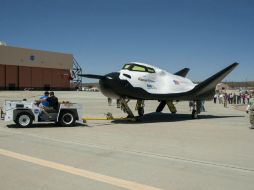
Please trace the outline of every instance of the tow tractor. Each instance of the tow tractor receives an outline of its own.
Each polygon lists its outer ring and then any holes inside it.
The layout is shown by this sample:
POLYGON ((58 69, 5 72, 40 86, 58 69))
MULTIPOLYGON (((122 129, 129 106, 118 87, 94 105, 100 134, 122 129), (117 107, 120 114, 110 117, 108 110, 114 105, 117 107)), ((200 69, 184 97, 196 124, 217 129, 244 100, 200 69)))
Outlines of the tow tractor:
POLYGON ((129 117, 131 118, 125 117, 115 118, 110 112, 106 113, 106 117, 81 117, 83 113, 82 108, 80 104, 65 102, 60 103, 58 111, 53 112, 49 112, 48 115, 42 112, 38 102, 34 101, 28 101, 25 99, 23 100, 5 100, 3 108, 1 110, 1 119, 4 119, 6 121, 14 121, 18 127, 30 127, 34 123, 40 123, 44 122, 51 123, 55 123, 61 126, 74 126, 77 121, 84 123, 87 123, 87 121, 95 120, 128 121, 135 122, 139 121, 139 117, 129 117))
POLYGON ((1 114, 5 121, 14 121, 18 127, 30 127, 34 121, 35 122, 37 123, 44 122, 52 122, 62 126, 74 126, 75 124, 79 119, 82 114, 82 106, 78 104, 75 103, 63 102, 59 104, 59 109, 56 111, 49 112, 48 115, 42 112, 41 109, 36 101, 18 100, 6 100, 4 104, 3 110, 1 114))

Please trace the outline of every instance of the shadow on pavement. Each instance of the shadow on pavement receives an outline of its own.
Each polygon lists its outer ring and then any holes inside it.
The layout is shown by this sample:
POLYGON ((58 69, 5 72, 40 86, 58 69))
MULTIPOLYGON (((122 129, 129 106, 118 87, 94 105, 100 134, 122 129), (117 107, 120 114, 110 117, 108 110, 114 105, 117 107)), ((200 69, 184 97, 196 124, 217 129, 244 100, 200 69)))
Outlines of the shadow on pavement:
POLYGON ((80 123, 76 123, 75 126, 69 126, 71 127, 64 126, 60 126, 56 124, 52 123, 35 123, 30 127, 18 127, 18 126, 14 124, 10 124, 6 126, 9 128, 66 128, 81 127, 87 127, 87 125, 85 124, 80 123))
MULTIPOLYGON (((123 120, 114 120, 108 123, 102 122, 104 123, 98 122, 100 123, 94 122, 82 123, 78 123, 77 122, 75 126, 68 127, 64 126, 60 126, 53 123, 35 123, 30 127, 28 128, 63 128, 82 127, 88 127, 103 126, 115 124, 123 124, 144 123, 149 123, 170 122, 174 122, 194 120, 212 119, 229 118, 244 117, 246 116, 234 115, 224 116, 208 115, 202 114, 198 116, 198 119, 193 119, 191 118, 191 114, 176 114, 162 113, 158 113, 154 112, 156 113, 149 113, 144 115, 141 119, 137 121, 123 120)), ((7 125, 8 128, 21 128, 23 127, 18 127, 14 124, 7 125)))
MULTIPOLYGON (((133 123, 150 123, 167 122, 174 122, 192 120, 196 120, 211 119, 228 118, 243 117, 245 116, 225 116, 207 115, 201 114, 203 115, 198 115, 198 119, 193 119, 191 118, 191 114, 178 114, 160 113, 155 113, 157 112, 153 113, 146 114, 142 117, 140 121, 135 122, 133 123)), ((126 123, 130 124, 134 122, 131 122, 133 121, 119 120, 115 120, 117 121, 112 121, 112 123, 126 123)))

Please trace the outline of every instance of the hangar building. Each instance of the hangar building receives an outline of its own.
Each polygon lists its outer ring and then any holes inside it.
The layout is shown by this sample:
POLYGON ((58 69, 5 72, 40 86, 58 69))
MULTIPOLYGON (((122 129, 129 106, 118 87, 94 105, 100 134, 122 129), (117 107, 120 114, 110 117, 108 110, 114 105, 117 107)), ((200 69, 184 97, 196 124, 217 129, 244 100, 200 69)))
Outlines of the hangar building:
POLYGON ((60 53, 45 51, 22 48, 13 47, 4 45, 0 45, 0 89, 12 90, 29 88, 41 90, 69 90, 71 87, 71 83, 79 87, 82 83, 81 78, 76 74, 81 74, 82 70, 74 58, 72 54, 60 53))

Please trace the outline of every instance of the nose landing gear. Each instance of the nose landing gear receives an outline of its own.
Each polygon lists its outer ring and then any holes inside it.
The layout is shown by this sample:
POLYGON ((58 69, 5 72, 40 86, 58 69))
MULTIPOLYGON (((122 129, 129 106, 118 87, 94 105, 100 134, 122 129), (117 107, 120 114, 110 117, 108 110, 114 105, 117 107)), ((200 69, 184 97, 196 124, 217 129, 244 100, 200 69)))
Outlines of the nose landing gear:
MULTIPOLYGON (((131 118, 135 118, 134 114, 133 113, 130 108, 129 109, 128 102, 130 100, 125 100, 124 98, 120 98, 119 100, 121 107, 121 108, 124 112, 128 114, 128 116, 126 117, 131 118)), ((144 105, 144 100, 137 100, 136 106, 135 109, 136 110, 138 111, 139 118, 143 116, 144 114, 144 109, 145 103, 144 105)))
POLYGON ((126 117, 130 118, 134 118, 134 114, 133 113, 129 107, 128 104, 128 100, 127 102, 124 98, 120 98, 119 103, 120 101, 121 108, 124 112, 128 114, 128 116, 126 117))

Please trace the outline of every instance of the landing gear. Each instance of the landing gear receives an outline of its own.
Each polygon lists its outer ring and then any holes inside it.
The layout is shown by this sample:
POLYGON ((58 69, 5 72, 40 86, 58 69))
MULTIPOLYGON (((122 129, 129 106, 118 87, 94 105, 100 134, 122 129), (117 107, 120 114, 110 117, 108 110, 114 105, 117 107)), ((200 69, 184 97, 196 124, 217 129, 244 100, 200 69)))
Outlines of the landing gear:
POLYGON ((192 113, 191 117, 192 115, 192 119, 198 119, 198 115, 200 112, 200 101, 194 101, 193 104, 192 113))
POLYGON ((144 105, 144 100, 137 100, 136 106, 135 109, 136 110, 138 111, 138 115, 141 116, 145 115, 144 114, 144 109, 145 103, 144 105))
POLYGON ((161 112, 163 110, 166 105, 167 105, 171 113, 174 114, 177 112, 176 108, 173 103, 174 102, 170 100, 164 101, 166 100, 162 100, 158 106, 156 110, 156 112, 161 112))
POLYGON ((175 106, 174 105, 172 101, 166 101, 166 103, 169 109, 172 114, 176 114, 177 111, 175 106))
POLYGON ((156 111, 157 112, 161 112, 164 108, 166 104, 166 101, 160 101, 160 103, 157 108, 156 111))
POLYGON ((129 109, 128 102, 130 100, 125 100, 124 98, 120 98, 119 100, 120 106, 121 104, 121 109, 126 113, 129 115, 126 117, 131 118, 135 118, 136 121, 140 121, 142 116, 144 115, 144 109, 145 103, 144 105, 144 100, 137 100, 136 106, 135 109, 136 110, 138 111, 138 115, 140 116, 136 117, 135 117, 133 113, 130 108, 129 109))
POLYGON ((144 108, 139 108, 138 110, 138 114, 139 116, 143 116, 144 114, 144 108))
POLYGON ((120 98, 119 100, 121 107, 121 108, 124 112, 128 114, 128 116, 126 117, 130 118, 134 118, 134 114, 133 113, 129 107, 128 104, 128 100, 127 102, 124 98, 120 98))

